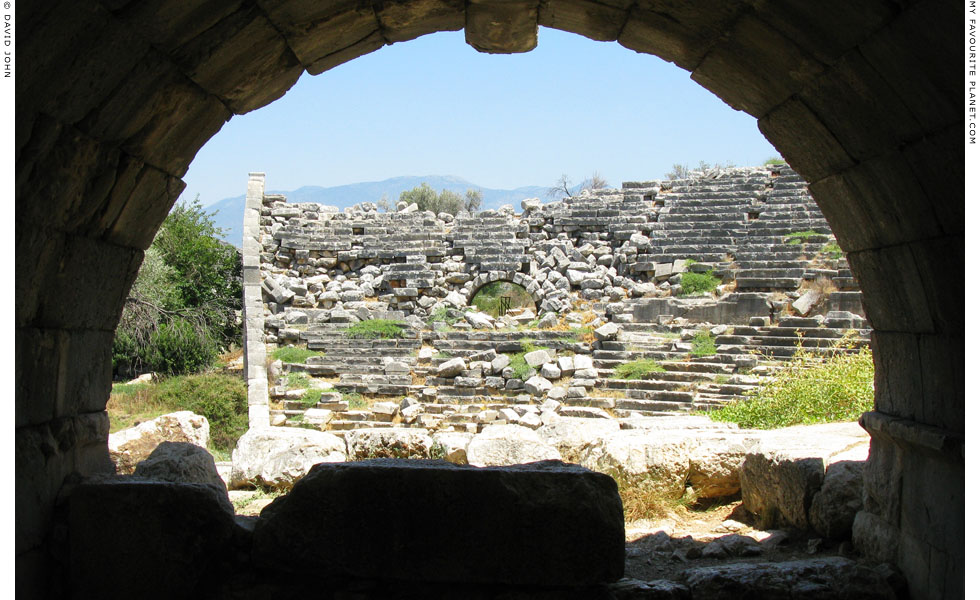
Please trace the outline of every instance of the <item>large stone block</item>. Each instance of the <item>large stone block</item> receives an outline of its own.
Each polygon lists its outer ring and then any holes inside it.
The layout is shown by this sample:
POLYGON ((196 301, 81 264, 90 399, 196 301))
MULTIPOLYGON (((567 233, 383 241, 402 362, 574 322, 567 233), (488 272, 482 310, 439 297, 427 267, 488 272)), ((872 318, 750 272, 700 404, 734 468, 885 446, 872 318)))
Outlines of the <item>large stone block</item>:
POLYGON ((315 572, 323 576, 345 576, 406 581, 496 583, 513 585, 582 586, 618 580, 623 574, 625 548, 622 506, 612 478, 555 461, 501 468, 458 467, 442 461, 405 461, 385 459, 354 463, 317 465, 288 495, 278 499, 263 511, 254 531, 253 559, 256 563, 294 573, 315 572))
POLYGON ((68 527, 72 598, 107 598, 160 597, 164 590, 169 597, 206 597, 220 586, 222 565, 233 558, 234 514, 227 497, 210 485, 169 483, 128 478, 111 478, 81 484, 71 492, 68 502, 68 527))
POLYGON ((250 423, 251 429, 240 438, 232 455, 232 469, 229 482, 230 487, 261 485, 284 489, 288 489, 308 472, 313 465, 323 462, 340 462, 348 459, 345 441, 330 433, 304 429, 268 427, 267 408, 264 429, 258 429, 250 423))

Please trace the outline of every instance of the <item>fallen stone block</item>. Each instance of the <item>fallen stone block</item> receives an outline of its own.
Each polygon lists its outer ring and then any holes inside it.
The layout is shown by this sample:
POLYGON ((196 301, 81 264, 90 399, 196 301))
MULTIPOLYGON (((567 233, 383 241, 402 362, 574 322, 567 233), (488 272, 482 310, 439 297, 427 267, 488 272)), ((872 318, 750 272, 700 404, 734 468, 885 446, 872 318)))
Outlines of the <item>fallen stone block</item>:
POLYGON ((159 598, 165 590, 167 597, 182 598, 212 597, 229 572, 226 566, 235 552, 233 542, 236 530, 234 512, 226 494, 207 484, 150 481, 129 477, 94 479, 75 487, 68 499, 68 555, 70 567, 70 598, 159 598))
POLYGON ((617 581, 623 575, 625 551, 622 507, 613 479, 557 460, 503 468, 480 469, 452 465, 443 461, 374 460, 357 463, 317 465, 289 494, 278 499, 264 510, 255 527, 252 557, 257 564, 291 573, 421 582, 453 582, 571 587, 617 581))
POLYGON ((535 462, 541 460, 556 460, 561 458, 558 450, 544 442, 534 431, 522 426, 510 424, 506 425, 489 425, 471 440, 467 448, 467 455, 470 464, 476 466, 500 466, 535 462))
POLYGON ((147 479, 177 483, 199 483, 213 486, 221 493, 227 493, 226 485, 219 475, 212 455, 202 447, 184 442, 162 442, 150 455, 147 459, 136 465, 133 475, 147 479))
POLYGON ((207 419, 190 411, 180 411, 167 414, 109 435, 108 440, 109 454, 114 463, 119 474, 130 474, 138 463, 144 460, 163 442, 186 442, 203 448, 207 446, 210 438, 210 428, 207 419))
POLYGON ((232 467, 229 484, 231 488, 254 485, 268 486, 288 490, 296 481, 307 473, 312 465, 322 462, 341 462, 347 460, 346 445, 342 439, 330 433, 294 428, 272 428, 256 429, 252 428, 240 438, 232 455, 232 467))
POLYGON ((809 509, 814 496, 821 488, 829 465, 847 456, 849 451, 862 447, 866 456, 870 436, 856 423, 829 424, 791 427, 759 433, 760 445, 747 453, 740 476, 743 504, 748 511, 759 517, 763 528, 780 525, 803 530, 810 530, 809 509))
POLYGON ((349 430, 345 434, 348 454, 352 460, 359 460, 375 458, 429 458, 433 440, 425 430, 412 428, 389 428, 385 429, 370 428, 349 430))

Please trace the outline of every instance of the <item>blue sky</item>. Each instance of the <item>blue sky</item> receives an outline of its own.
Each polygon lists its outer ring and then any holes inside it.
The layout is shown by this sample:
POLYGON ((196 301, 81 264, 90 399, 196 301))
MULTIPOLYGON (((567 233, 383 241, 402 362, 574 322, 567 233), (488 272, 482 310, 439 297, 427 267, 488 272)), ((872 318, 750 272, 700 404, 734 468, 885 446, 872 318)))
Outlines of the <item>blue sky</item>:
POLYGON ((624 181, 660 178, 676 163, 696 165, 701 159, 711 163, 759 164, 778 153, 759 132, 754 118, 731 108, 689 79, 689 73, 656 57, 559 31, 540 27, 538 48, 528 54, 482 55, 465 44, 462 31, 436 34, 389 46, 313 77, 305 74, 283 98, 266 107, 232 119, 198 154, 185 177, 184 200, 199 194, 204 205, 244 193, 248 171, 265 171, 268 189, 290 190, 306 185, 333 186, 405 175, 455 175, 486 187, 508 189, 528 185, 552 185, 564 172, 576 183, 597 170, 611 185, 618 186, 624 181))

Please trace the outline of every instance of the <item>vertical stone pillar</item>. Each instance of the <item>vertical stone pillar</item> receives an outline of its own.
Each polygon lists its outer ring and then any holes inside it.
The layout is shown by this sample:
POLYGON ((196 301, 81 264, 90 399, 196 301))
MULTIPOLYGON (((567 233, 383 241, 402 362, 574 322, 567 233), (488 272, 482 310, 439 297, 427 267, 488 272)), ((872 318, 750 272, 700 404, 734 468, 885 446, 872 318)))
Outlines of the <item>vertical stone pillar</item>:
POLYGON ((248 390, 249 428, 264 428, 270 426, 263 311, 260 270, 261 232, 259 224, 264 194, 265 173, 249 173, 244 214, 242 247, 243 253, 243 341, 244 369, 248 390))

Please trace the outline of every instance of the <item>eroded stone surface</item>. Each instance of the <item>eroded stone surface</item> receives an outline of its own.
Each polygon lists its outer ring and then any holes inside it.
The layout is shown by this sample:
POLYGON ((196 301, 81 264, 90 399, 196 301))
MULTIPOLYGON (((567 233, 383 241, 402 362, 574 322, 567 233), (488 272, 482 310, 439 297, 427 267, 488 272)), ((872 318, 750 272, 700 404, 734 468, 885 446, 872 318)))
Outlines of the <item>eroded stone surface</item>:
POLYGON ((109 435, 109 452, 119 474, 130 474, 138 463, 146 459, 164 441, 190 443, 200 447, 206 447, 210 438, 210 427, 206 418, 189 411, 181 411, 161 416, 133 427, 109 435))
POLYGON ((279 488, 289 488, 315 464, 323 462, 338 462, 347 460, 346 446, 343 440, 332 434, 304 429, 267 428, 263 429, 251 429, 240 438, 232 455, 233 467, 230 476, 229 487, 257 484, 279 488))

